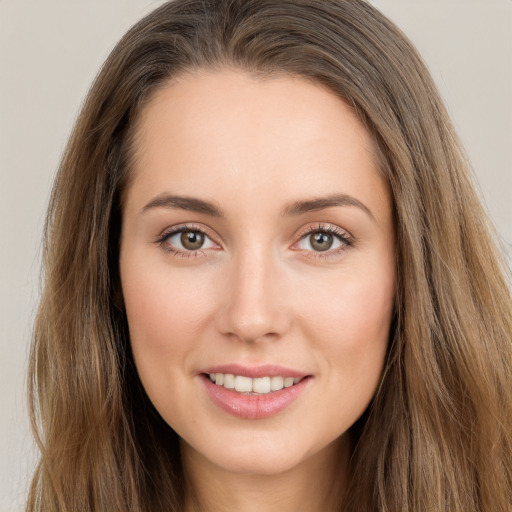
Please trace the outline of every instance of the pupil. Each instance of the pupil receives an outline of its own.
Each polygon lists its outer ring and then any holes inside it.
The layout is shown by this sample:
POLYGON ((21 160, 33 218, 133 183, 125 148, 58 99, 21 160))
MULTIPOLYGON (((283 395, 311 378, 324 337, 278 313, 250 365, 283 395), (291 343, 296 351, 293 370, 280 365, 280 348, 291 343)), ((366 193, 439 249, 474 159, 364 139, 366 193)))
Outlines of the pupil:
POLYGON ((183 232, 181 236, 181 242, 184 247, 189 250, 196 250, 200 249, 203 244, 204 240, 204 236, 199 232, 190 231, 186 232, 183 232))
POLYGON ((331 248, 333 242, 333 238, 331 234, 325 233, 315 233, 310 236, 310 241, 311 245, 315 250, 320 251, 325 251, 331 248))

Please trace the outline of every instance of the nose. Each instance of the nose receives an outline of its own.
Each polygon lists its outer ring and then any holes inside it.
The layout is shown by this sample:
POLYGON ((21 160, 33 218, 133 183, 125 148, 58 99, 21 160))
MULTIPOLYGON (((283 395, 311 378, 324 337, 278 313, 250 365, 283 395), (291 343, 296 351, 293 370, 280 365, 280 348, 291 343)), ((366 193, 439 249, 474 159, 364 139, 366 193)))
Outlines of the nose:
POLYGON ((248 249, 233 260, 230 265, 226 285, 222 290, 223 300, 217 314, 216 323, 218 331, 225 335, 250 343, 278 339, 286 333, 291 326, 290 304, 286 304, 286 296, 285 281, 277 263, 270 253, 266 252, 258 255, 255 250, 248 249))

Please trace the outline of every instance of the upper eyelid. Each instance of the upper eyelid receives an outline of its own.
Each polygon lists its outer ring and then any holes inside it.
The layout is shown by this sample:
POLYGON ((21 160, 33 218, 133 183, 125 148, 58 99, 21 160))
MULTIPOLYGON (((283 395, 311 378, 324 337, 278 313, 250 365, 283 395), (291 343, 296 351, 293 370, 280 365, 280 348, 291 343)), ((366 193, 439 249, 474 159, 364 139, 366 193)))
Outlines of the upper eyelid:
POLYGON ((205 235, 217 243, 219 243, 216 239, 221 238, 212 234, 212 231, 205 226, 198 225, 194 223, 190 224, 186 223, 184 224, 180 224, 166 228, 158 236, 158 240, 161 241, 177 233, 187 231, 196 231, 201 233, 205 235))
POLYGON ((325 232, 351 240, 353 240, 353 236, 345 229, 340 227, 333 224, 327 223, 323 224, 319 223, 313 226, 309 226, 299 230, 297 234, 298 237, 302 238, 312 233, 319 232, 325 232))

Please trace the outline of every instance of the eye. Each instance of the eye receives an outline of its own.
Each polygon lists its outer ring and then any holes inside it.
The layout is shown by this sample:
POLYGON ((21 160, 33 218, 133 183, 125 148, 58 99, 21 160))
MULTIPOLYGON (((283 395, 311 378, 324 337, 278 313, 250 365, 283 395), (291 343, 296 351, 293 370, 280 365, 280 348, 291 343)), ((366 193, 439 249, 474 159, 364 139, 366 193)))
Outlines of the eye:
POLYGON ((178 253, 191 253, 216 247, 216 245, 208 235, 203 231, 196 228, 181 227, 172 230, 163 234, 157 242, 166 250, 178 253))
POLYGON ((353 244, 352 240, 348 234, 338 228, 331 226, 326 226, 324 227, 317 227, 306 232, 300 239, 296 246, 297 249, 307 251, 311 251, 319 253, 335 253, 353 244))

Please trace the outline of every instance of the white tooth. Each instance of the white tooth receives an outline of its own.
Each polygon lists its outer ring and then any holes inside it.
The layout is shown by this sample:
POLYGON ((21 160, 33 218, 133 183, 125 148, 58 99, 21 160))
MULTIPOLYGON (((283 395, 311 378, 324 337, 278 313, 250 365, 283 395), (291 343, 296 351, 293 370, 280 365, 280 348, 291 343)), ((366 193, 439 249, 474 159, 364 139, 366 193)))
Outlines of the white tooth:
POLYGON ((235 379, 235 390, 239 392, 251 392, 252 390, 253 385, 253 381, 251 378, 243 376, 236 376, 235 379))
POLYGON ((276 391, 281 390, 284 386, 284 381, 283 377, 279 376, 275 376, 270 378, 270 386, 272 391, 276 391))
POLYGON ((302 378, 298 377, 293 379, 293 383, 296 384, 302 380, 300 379, 302 378))
POLYGON ((253 380, 253 384, 252 389, 254 392, 264 394, 264 393, 268 393, 272 390, 271 389, 270 377, 265 377, 261 378, 256 378, 253 380))
POLYGON ((233 374, 225 374, 224 377, 224 384, 223 384, 226 389, 234 389, 235 387, 235 378, 233 374))
POLYGON ((217 373, 215 379, 215 384, 222 386, 224 383, 224 374, 220 373, 217 373))
POLYGON ((288 378, 284 378, 284 386, 285 388, 290 387, 294 384, 294 379, 291 377, 286 377, 288 378))
POLYGON ((216 374, 215 373, 211 373, 210 375, 209 373, 209 377, 212 382, 215 382, 216 378, 216 374))

